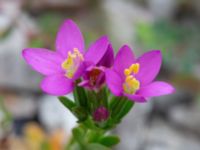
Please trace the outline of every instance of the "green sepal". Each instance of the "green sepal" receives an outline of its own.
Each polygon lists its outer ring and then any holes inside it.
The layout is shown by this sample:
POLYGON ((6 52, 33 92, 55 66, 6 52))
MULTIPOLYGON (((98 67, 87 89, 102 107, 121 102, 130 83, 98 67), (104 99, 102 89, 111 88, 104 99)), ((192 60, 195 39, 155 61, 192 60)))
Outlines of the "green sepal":
POLYGON ((71 111, 72 111, 72 110, 76 105, 73 101, 68 98, 68 97, 61 96, 59 97, 58 98, 63 105, 71 111))
POLYGON ((118 114, 120 110, 122 105, 123 105, 123 100, 122 102, 123 98, 124 97, 117 97, 113 96, 110 102, 109 106, 110 114, 111 118, 115 118, 118 114))
POLYGON ((101 90, 97 92, 97 94, 98 106, 103 106, 107 108, 108 106, 108 96, 107 89, 104 87, 100 89, 101 90))
POLYGON ((129 100, 125 97, 113 97, 110 103, 109 107, 111 111, 111 119, 110 123, 112 124, 113 123, 118 124, 128 113, 134 105, 134 102, 129 100))
POLYGON ((124 99, 124 102, 122 106, 121 105, 121 110, 120 111, 116 117, 119 121, 120 120, 127 115, 134 105, 134 102, 127 99, 124 99))
POLYGON ((89 111, 91 114, 95 111, 98 106, 98 101, 96 95, 97 94, 93 91, 88 91, 88 101, 89 111))
POLYGON ((109 136, 105 136, 100 138, 99 143, 100 143, 105 146, 110 147, 111 147, 118 144, 120 142, 120 138, 117 136, 111 135, 109 136))
POLYGON ((79 106, 83 107, 87 109, 88 107, 88 103, 87 96, 86 92, 84 88, 79 86, 76 86, 74 89, 73 93, 75 102, 77 105, 78 106, 79 106))
POLYGON ((74 107, 72 108, 72 112, 78 119, 78 123, 82 122, 86 120, 87 120, 88 116, 88 114, 84 107, 81 107, 77 106, 79 107, 74 107))

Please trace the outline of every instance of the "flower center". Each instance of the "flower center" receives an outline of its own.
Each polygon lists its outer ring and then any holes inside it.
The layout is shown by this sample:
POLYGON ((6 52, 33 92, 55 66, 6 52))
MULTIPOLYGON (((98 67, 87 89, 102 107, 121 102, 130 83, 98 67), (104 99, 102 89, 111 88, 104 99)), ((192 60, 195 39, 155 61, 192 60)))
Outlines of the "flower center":
POLYGON ((96 85, 96 83, 98 79, 98 78, 102 71, 100 69, 96 68, 92 69, 89 73, 89 81, 92 86, 96 85))
POLYGON ((140 83, 135 77, 135 76, 139 71, 140 67, 139 63, 134 63, 136 64, 133 64, 128 68, 124 70, 124 74, 126 78, 125 77, 125 82, 123 84, 123 88, 125 92, 125 93, 130 94, 134 94, 140 87, 140 83))
POLYGON ((63 62, 61 66, 62 66, 62 68, 66 71, 65 76, 71 79, 74 75, 78 68, 80 64, 84 59, 82 54, 81 54, 77 48, 74 48, 72 53, 70 50, 68 53, 68 55, 67 59, 63 62))

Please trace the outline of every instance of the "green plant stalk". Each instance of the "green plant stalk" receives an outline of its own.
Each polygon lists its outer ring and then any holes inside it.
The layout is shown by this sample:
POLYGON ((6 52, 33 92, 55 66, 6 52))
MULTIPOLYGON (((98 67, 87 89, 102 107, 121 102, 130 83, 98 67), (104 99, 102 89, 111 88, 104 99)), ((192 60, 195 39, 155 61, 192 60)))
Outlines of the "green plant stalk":
POLYGON ((72 136, 68 144, 65 149, 66 150, 92 150, 93 147, 93 150, 111 150, 111 149, 114 145, 118 144, 120 140, 119 139, 118 137, 113 135, 111 136, 108 135, 107 131, 99 128, 95 128, 93 124, 90 124, 93 122, 87 121, 84 123, 79 124, 79 126, 74 128, 72 132, 72 136))
MULTIPOLYGON (((133 102, 124 97, 117 97, 109 95, 106 88, 103 88, 98 91, 92 91, 86 90, 81 87, 76 87, 74 91, 74 100, 72 100, 67 97, 61 96, 63 97, 58 97, 61 103, 69 110, 74 114, 77 119, 78 126, 72 130, 72 136, 68 144, 64 150, 111 150, 113 146, 117 145, 120 141, 119 137, 114 135, 109 134, 112 129, 116 127, 132 108, 134 104, 133 102), (94 113, 97 109, 103 107, 108 111, 109 115, 105 120, 95 120, 95 116, 94 113)), ((101 116, 101 111, 99 115, 101 116)))

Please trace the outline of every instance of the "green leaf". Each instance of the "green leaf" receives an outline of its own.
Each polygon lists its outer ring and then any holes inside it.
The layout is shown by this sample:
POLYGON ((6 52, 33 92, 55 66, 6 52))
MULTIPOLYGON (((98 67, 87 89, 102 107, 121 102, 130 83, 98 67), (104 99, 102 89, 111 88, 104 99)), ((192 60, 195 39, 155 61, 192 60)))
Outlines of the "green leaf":
POLYGON ((71 145, 66 147, 65 150, 82 150, 79 144, 77 143, 75 143, 71 145))
POLYGON ((95 125, 92 119, 93 118, 88 117, 87 120, 86 120, 83 122, 81 123, 87 128, 93 130, 98 130, 100 129, 96 126, 95 125))
POLYGON ((82 87, 76 86, 74 89, 74 93, 73 91, 75 101, 78 106, 81 106, 85 108, 88 108, 87 95, 85 89, 82 87))
POLYGON ((111 149, 107 147, 100 144, 95 143, 91 143, 93 144, 90 144, 86 146, 86 150, 111 150, 111 149))
POLYGON ((100 138, 104 135, 105 132, 103 130, 97 129, 95 130, 88 130, 86 135, 87 137, 87 142, 90 143, 94 143, 98 142, 100 138))
POLYGON ((84 139, 85 133, 84 129, 80 127, 77 127, 73 129, 72 132, 74 137, 79 144, 82 145, 84 144, 84 139))
POLYGON ((120 142, 120 138, 117 136, 111 135, 113 136, 106 136, 101 138, 99 142, 104 145, 108 147, 111 147, 118 144, 120 142))
POLYGON ((58 97, 58 98, 62 104, 66 107, 71 111, 72 111, 73 107, 77 106, 76 105, 73 101, 66 97, 62 96, 58 97))

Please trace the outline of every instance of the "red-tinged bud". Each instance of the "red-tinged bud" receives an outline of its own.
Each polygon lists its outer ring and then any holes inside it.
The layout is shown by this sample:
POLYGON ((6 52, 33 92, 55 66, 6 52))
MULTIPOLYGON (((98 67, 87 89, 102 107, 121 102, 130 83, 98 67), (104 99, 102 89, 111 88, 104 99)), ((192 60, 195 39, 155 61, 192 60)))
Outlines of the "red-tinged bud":
POLYGON ((107 120, 109 116, 109 112, 104 106, 100 106, 102 107, 97 108, 93 114, 93 117, 94 121, 98 122, 102 122, 107 120))

